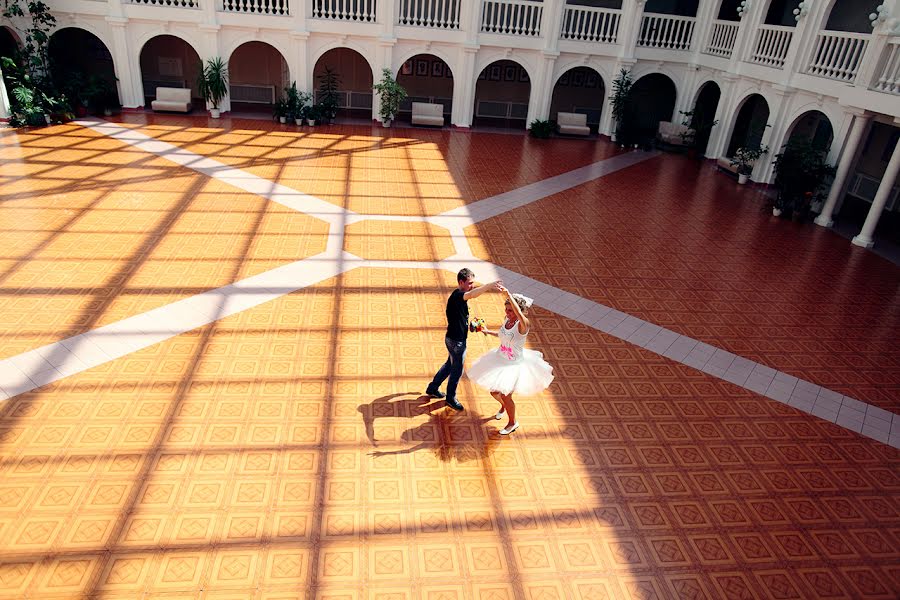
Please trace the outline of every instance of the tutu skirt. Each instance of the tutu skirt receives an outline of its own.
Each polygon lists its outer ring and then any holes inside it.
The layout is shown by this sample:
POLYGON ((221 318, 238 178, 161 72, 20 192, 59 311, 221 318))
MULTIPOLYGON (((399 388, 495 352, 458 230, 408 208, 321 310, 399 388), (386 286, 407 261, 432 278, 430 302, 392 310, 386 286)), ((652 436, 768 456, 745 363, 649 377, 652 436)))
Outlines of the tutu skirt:
POLYGON ((544 360, 541 352, 525 349, 522 356, 517 360, 509 360, 498 348, 488 352, 476 360, 467 371, 468 377, 476 384, 490 391, 498 391, 505 395, 512 393, 527 395, 537 394, 547 388, 553 380, 552 366, 544 360))

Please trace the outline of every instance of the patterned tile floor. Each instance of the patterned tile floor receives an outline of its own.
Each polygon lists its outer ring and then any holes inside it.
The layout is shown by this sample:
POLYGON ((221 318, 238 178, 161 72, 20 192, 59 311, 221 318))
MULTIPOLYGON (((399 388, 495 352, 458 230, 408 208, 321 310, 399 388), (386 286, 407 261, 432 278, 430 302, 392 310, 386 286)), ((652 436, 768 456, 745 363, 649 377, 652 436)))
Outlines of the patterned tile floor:
MULTIPOLYGON (((900 589, 900 451, 543 308, 535 308, 531 342, 555 367, 556 379, 545 395, 519 398, 522 428, 507 439, 498 437, 492 399, 463 379, 460 395, 468 409, 458 415, 420 393, 442 359, 443 302, 454 283, 452 271, 361 261, 360 266, 188 330, 0 402, 0 598, 58 598, 896 598, 900 589)), ((769 219, 753 191, 675 156, 648 157, 638 163, 469 226, 465 232, 474 254, 492 263, 898 413, 897 269, 824 230, 769 219)), ((301 260, 327 256, 329 224, 184 165, 75 124, 23 134, 0 130, 0 220, 3 224, 0 328, 6 357, 301 260)), ((322 128, 309 135, 258 122, 234 122, 224 133, 204 119, 125 116, 129 127, 176 145, 251 135, 260 146, 284 141, 308 148, 304 159, 278 154, 256 172, 255 150, 236 146, 211 158, 351 210, 415 217, 459 208, 616 155, 606 144, 455 132, 384 131, 367 127, 322 128), (435 180, 420 179, 420 165, 440 158, 435 180), (222 159, 244 151, 254 166, 222 159), (368 147, 362 166, 349 154, 368 147)), ((370 260, 431 261, 449 256, 447 233, 429 222, 361 220, 347 226, 342 248, 370 260)), ((472 301, 473 312, 496 324, 503 310, 495 295, 472 301)), ((469 356, 486 352, 494 338, 474 337, 469 356)))

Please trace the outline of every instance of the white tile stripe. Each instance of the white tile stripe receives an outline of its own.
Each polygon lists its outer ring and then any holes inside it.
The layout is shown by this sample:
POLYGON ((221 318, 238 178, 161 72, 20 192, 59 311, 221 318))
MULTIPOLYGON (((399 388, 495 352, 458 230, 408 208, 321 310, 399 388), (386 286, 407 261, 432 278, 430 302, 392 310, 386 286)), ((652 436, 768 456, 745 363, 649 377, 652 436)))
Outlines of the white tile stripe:
POLYGON ((91 121, 75 122, 192 169, 311 216, 322 218, 342 234, 330 233, 326 252, 154 310, 0 361, 0 400, 15 396, 261 304, 358 267, 445 269, 455 273, 462 265, 476 265, 520 291, 534 298, 536 305, 643 348, 900 449, 900 416, 765 366, 474 257, 462 232, 463 227, 492 217, 648 159, 657 153, 630 153, 617 156, 431 217, 361 216, 317 198, 268 181, 112 123, 91 121), (408 261, 368 261, 341 251, 344 225, 364 219, 434 222, 449 229, 459 254, 436 263, 408 261), (283 277, 292 284, 283 287, 283 277), (166 329, 159 329, 159 323, 166 323, 166 329))

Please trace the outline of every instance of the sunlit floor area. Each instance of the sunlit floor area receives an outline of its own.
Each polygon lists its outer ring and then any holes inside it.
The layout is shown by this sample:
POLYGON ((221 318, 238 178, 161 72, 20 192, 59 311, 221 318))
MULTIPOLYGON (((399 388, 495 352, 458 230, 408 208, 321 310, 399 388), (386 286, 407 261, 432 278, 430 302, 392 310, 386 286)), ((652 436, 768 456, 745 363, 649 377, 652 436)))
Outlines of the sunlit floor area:
MULTIPOLYGON (((447 599, 898 598, 900 579, 900 268, 821 227, 773 218, 762 193, 683 155, 620 150, 605 141, 354 125, 302 128, 249 120, 128 114, 111 121, 83 121, 30 131, 0 131, 0 598, 447 599), (444 359, 445 302, 464 266, 482 283, 497 278, 535 299, 528 345, 554 366, 555 380, 542 395, 518 397, 520 429, 500 437, 496 401, 463 376, 459 390, 463 413, 423 394, 444 359)), ((468 302, 470 313, 497 328, 503 317, 502 296, 490 292, 468 302)), ((469 337, 467 363, 496 346, 498 340, 475 333, 469 337)))

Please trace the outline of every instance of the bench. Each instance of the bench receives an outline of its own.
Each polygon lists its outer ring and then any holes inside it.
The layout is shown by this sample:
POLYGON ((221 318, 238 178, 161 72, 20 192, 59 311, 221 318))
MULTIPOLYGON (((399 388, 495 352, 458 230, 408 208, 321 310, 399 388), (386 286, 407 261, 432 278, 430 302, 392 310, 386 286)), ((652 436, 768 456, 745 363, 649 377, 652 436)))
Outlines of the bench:
POLYGON ((411 121, 413 125, 425 125, 443 127, 444 123, 443 108, 442 104, 418 102, 412 102, 412 114, 411 121))
POLYGON ((736 176, 738 175, 738 170, 736 165, 732 165, 730 158, 726 157, 719 157, 716 161, 716 165, 718 169, 725 171, 732 174, 736 176))
POLYGON ((162 111, 187 112, 191 111, 191 92, 190 88, 180 88, 156 87, 156 99, 151 102, 151 107, 154 111, 158 110, 162 111))
POLYGON ((685 146, 695 134, 694 130, 687 126, 666 121, 660 121, 658 127, 656 138, 660 142, 674 146, 685 146))
POLYGON ((579 113, 561 112, 557 112, 557 123, 559 131, 562 134, 586 136, 590 134, 590 129, 587 125, 587 115, 579 113))

